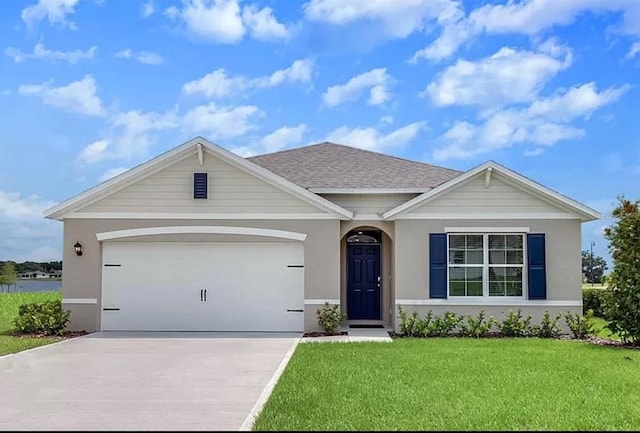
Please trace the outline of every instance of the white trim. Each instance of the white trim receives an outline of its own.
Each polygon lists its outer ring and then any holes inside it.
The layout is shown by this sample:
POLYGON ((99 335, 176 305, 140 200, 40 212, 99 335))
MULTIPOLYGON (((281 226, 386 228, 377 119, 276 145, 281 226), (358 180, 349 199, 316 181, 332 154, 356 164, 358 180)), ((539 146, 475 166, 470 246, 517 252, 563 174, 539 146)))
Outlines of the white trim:
POLYGON ((340 304, 340 300, 338 299, 305 299, 304 302, 305 305, 324 305, 325 303, 334 304, 340 304))
POLYGON ((98 241, 104 241, 128 237, 135 237, 155 235, 178 234, 225 234, 255 236, 273 237, 301 241, 305 241, 307 234, 286 231, 267 229, 243 227, 215 226, 170 226, 168 227, 156 227, 132 229, 99 233, 95 234, 98 241))
POLYGON ((428 191, 432 188, 309 188, 308 190, 317 194, 396 194, 411 193, 420 194, 428 191))
POLYGON ((538 306, 557 307, 582 307, 582 301, 558 300, 531 300, 525 299, 517 300, 512 300, 488 299, 481 298, 477 299, 464 300, 434 299, 397 299, 395 302, 396 305, 416 305, 414 306, 425 305, 462 306, 513 306, 534 307, 538 306))
POLYGON ((528 233, 531 229, 528 227, 445 227, 444 231, 448 233, 488 233, 492 234, 513 233, 528 233))
POLYGON ((160 219, 187 220, 288 220, 333 220, 337 219, 336 214, 320 213, 298 213, 292 214, 270 213, 165 213, 143 212, 78 212, 65 215, 63 219, 143 219, 147 220, 160 219))
POLYGON ((484 187, 486 189, 488 189, 490 187, 491 177, 492 167, 488 167, 485 174, 484 187))
POLYGON ((545 219, 576 220, 580 218, 574 214, 566 213, 459 213, 455 214, 445 213, 403 213, 395 217, 387 218, 382 219, 391 221, 396 220, 452 220, 485 220, 489 219, 494 220, 504 220, 513 219, 534 220, 545 219))
POLYGON ((63 298, 62 301, 63 304, 97 304, 97 299, 95 298, 63 298))
POLYGON ((355 214, 353 220, 356 221, 361 221, 365 220, 374 221, 380 221, 382 220, 379 214, 355 214))
POLYGON ((510 181, 516 184, 522 189, 574 214, 584 221, 592 221, 601 217, 599 212, 589 207, 529 179, 493 161, 488 161, 448 181, 431 190, 404 203, 384 213, 381 217, 386 220, 391 219, 411 210, 418 206, 436 198, 454 188, 462 185, 478 174, 489 168, 496 171, 510 181))
POLYGON ((51 219, 63 219, 65 215, 83 208, 89 204, 106 197, 178 161, 180 157, 185 158, 195 153, 198 145, 201 145, 204 151, 209 152, 215 157, 284 191, 318 208, 338 215, 350 221, 353 217, 353 213, 322 197, 313 193, 286 179, 201 137, 195 138, 173 149, 72 198, 44 211, 44 217, 51 219))
POLYGON ((203 166, 204 164, 204 154, 203 150, 202 145, 203 144, 199 143, 197 144, 198 158, 199 165, 203 166))

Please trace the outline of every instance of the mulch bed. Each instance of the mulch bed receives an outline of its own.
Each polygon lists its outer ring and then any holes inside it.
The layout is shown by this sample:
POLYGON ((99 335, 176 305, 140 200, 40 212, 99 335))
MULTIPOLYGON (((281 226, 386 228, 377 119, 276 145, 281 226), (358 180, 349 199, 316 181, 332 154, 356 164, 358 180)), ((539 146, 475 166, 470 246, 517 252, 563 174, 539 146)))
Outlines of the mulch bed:
POLYGON ((15 337, 26 338, 51 338, 68 339, 89 334, 85 331, 65 331, 60 334, 56 335, 34 334, 20 334, 12 333, 6 335, 11 335, 15 337))
POLYGON ((337 334, 331 334, 323 332, 307 332, 303 334, 303 337, 322 337, 326 336, 343 335, 347 335, 347 332, 341 332, 337 334))

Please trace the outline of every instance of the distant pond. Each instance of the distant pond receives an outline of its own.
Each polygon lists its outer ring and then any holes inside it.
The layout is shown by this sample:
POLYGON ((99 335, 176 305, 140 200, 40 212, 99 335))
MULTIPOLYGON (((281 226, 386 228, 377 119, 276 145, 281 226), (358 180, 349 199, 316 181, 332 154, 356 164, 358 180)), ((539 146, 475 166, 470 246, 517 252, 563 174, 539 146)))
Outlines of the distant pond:
MULTIPOLYGON (((62 281, 57 280, 39 279, 32 279, 30 280, 18 280, 16 286, 11 286, 10 289, 11 292, 29 292, 52 291, 59 291, 62 285, 62 281)), ((7 286, 2 286, 0 292, 7 292, 7 286)))

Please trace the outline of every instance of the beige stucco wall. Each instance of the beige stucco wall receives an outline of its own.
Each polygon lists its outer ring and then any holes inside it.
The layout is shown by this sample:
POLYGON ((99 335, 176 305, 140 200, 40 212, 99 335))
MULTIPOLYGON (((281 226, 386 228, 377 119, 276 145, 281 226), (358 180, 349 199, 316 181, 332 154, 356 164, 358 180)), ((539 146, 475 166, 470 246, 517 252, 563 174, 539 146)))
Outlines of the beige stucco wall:
MULTIPOLYGON (((94 298, 98 300, 98 304, 65 304, 65 307, 72 311, 70 329, 84 329, 88 331, 98 330, 101 304, 101 277, 102 267, 101 246, 96 237, 97 233, 136 228, 172 226, 236 226, 282 230, 308 234, 305 243, 305 299, 340 299, 340 255, 338 254, 340 241, 340 220, 300 220, 294 221, 272 220, 118 220, 86 219, 68 219, 64 221, 63 286, 63 298, 94 298), (83 247, 83 255, 77 257, 72 247, 77 240, 83 247)), ((139 237, 136 241, 172 240, 179 241, 237 241, 240 237, 220 235, 165 235, 161 236, 139 237)), ((305 322, 310 330, 317 327, 315 312, 316 308, 305 308, 305 322)), ((251 241, 260 241, 260 237, 245 237, 251 241)), ((276 239, 267 238, 270 242, 276 239)))
POLYGON ((428 237, 429 233, 443 233, 447 227, 529 227, 529 233, 546 233, 547 300, 581 300, 581 257, 580 253, 581 239, 580 220, 574 220, 448 220, 397 220, 395 229, 396 293, 398 299, 428 299, 428 265, 429 261, 428 237))

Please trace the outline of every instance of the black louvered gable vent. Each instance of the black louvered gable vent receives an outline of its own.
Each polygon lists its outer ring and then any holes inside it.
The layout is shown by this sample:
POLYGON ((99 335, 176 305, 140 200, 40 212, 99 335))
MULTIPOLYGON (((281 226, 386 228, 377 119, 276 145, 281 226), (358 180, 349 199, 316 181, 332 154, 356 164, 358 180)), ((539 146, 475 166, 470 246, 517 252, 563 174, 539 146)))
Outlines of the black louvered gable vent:
POLYGON ((208 189, 208 173, 194 173, 194 199, 207 199, 208 189))

